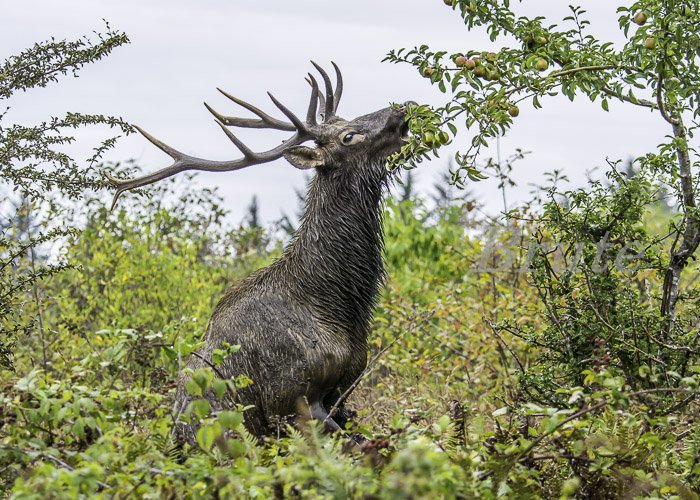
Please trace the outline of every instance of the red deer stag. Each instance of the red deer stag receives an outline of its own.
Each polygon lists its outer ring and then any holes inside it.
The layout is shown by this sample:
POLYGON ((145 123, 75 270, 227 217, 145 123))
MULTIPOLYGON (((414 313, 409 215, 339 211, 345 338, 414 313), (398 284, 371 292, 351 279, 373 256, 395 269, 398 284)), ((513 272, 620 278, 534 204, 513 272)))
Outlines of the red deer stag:
MULTIPOLYGON (((305 120, 300 119, 269 93, 271 100, 289 121, 278 120, 252 105, 221 91, 227 97, 258 118, 225 117, 205 104, 229 139, 242 152, 242 158, 229 161, 214 161, 188 156, 138 129, 150 142, 173 158, 172 166, 138 178, 124 180, 108 176, 116 190, 114 204, 124 191, 144 186, 186 170, 231 171, 283 158, 297 168, 316 170, 306 197, 306 205, 300 226, 278 261, 251 274, 227 291, 214 310, 205 338, 205 344, 187 365, 194 370, 208 365, 213 351, 225 342, 240 346, 240 351, 224 360, 216 369, 223 378, 245 374, 254 382, 224 403, 209 395, 213 408, 220 409, 238 403, 253 406, 245 414, 245 426, 257 437, 274 432, 277 424, 296 414, 300 403, 308 406, 310 417, 324 421, 330 430, 340 429, 346 415, 339 400, 361 374, 367 364, 367 341, 372 313, 384 278, 381 201, 387 183, 386 159, 400 149, 408 134, 404 106, 392 106, 348 121, 336 115, 343 88, 341 72, 333 62, 337 78, 335 90, 326 71, 312 62, 322 77, 326 92, 321 92, 314 75, 308 74, 311 96, 305 120), (266 128, 292 132, 292 136, 271 150, 260 153, 251 150, 226 127, 266 128), (334 405, 341 407, 341 411, 328 415, 334 405), (315 146, 301 145, 312 140, 315 146)), ((176 393, 176 410, 181 412, 191 399, 185 388, 186 377, 180 377, 176 393)), ((193 423, 182 426, 187 438, 192 440, 193 423)))

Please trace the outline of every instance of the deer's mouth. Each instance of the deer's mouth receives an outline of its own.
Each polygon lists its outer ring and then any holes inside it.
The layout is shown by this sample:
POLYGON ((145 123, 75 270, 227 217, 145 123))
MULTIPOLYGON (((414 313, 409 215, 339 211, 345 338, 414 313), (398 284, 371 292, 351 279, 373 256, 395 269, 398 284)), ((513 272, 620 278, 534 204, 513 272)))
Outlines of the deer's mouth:
POLYGON ((407 122, 404 122, 401 126, 399 132, 400 136, 400 140, 403 142, 408 142, 410 138, 410 130, 409 126, 407 122))

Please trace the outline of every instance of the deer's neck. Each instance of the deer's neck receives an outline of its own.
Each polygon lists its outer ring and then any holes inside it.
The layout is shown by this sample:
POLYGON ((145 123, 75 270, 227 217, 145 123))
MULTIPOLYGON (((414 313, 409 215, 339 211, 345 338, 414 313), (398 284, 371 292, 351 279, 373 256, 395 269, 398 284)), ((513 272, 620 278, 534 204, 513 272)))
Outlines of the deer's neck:
POLYGON ((318 171, 310 187, 301 224, 285 253, 284 259, 295 277, 292 287, 313 305, 325 320, 358 335, 366 336, 374 307, 384 277, 383 256, 383 236, 380 210, 384 183, 384 165, 376 165, 372 167, 351 165, 329 171, 318 171))

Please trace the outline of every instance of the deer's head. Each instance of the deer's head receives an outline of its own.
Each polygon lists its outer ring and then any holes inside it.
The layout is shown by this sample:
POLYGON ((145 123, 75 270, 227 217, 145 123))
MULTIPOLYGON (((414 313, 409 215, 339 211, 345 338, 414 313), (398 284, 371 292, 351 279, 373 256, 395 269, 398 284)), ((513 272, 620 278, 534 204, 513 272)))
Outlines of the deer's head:
POLYGON ((405 108, 401 107, 390 107, 357 118, 349 121, 334 115, 317 126, 314 146, 301 145, 290 148, 283 155, 290 163, 298 168, 351 168, 359 164, 372 164, 385 161, 392 153, 399 151, 408 134, 408 127, 404 120, 405 108))
POLYGON ((408 127, 405 121, 405 106, 393 106, 348 121, 336 115, 343 88, 342 76, 336 64, 332 63, 337 77, 335 90, 327 73, 318 65, 311 61, 323 78, 325 92, 321 92, 315 77, 309 73, 307 80, 311 87, 311 96, 305 120, 301 120, 270 93, 270 98, 277 108, 287 117, 288 121, 280 120, 271 116, 254 106, 219 89, 221 93, 259 118, 247 118, 224 116, 205 104, 227 136, 242 153, 243 158, 227 161, 213 161, 187 155, 158 140, 138 127, 138 131, 152 143, 173 158, 173 164, 156 172, 134 179, 118 179, 106 173, 109 182, 117 188, 112 205, 113 208, 120 195, 125 191, 151 184, 186 170, 219 171, 231 171, 275 160, 282 157, 299 169, 352 169, 362 175, 358 165, 382 165, 391 154, 399 151, 408 134, 408 127), (277 147, 265 152, 253 152, 230 131, 227 127, 266 128, 294 132, 292 136, 277 147), (315 141, 313 146, 301 145, 309 141, 315 141))

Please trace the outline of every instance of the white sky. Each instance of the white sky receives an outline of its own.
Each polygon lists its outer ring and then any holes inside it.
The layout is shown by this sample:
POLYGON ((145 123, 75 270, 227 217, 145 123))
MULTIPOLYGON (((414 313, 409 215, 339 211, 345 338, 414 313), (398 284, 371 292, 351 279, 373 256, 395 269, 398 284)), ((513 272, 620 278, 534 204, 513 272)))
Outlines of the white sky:
MULTIPOLYGON (((313 0, 292 2, 288 0, 204 0, 199 2, 179 0, 92 0, 5 0, 0 19, 0 55, 3 59, 48 37, 71 39, 103 28, 103 18, 130 36, 131 44, 117 49, 112 55, 81 70, 79 79, 63 78, 59 83, 12 97, 6 123, 34 123, 70 111, 122 116, 185 153, 213 159, 230 159, 239 155, 202 105, 205 100, 224 114, 236 114, 236 106, 215 91, 217 86, 266 110, 276 111, 264 92, 269 89, 290 108, 304 114, 309 92, 303 76, 312 69, 309 58, 329 68, 331 59, 337 62, 344 74, 345 90, 339 114, 349 119, 410 98, 421 103, 440 104, 445 96, 408 66, 379 62, 390 49, 427 43, 433 47, 456 51, 493 48, 482 31, 467 32, 459 16, 439 0, 313 0)), ((606 159, 623 159, 651 150, 668 132, 659 118, 640 108, 611 104, 611 113, 603 112, 597 103, 546 100, 544 109, 535 111, 524 104, 512 130, 500 143, 503 158, 519 147, 533 153, 517 165, 514 175, 520 186, 508 202, 529 196, 528 183, 542 183, 544 171, 560 168, 573 180, 582 181, 585 171, 604 164, 606 159)), ((303 187, 303 173, 281 160, 233 173, 199 174, 199 184, 220 189, 236 223, 240 221, 253 193, 258 195, 263 221, 271 221, 296 208, 294 189, 303 187)), ((170 160, 139 135, 123 139, 107 158, 113 160, 137 159, 145 171, 164 167, 170 160)), ((592 0, 581 2, 593 23, 593 33, 620 42, 614 1, 592 0)), ((422 164, 417 171, 419 191, 430 192, 434 177, 444 170, 451 151, 469 142, 469 133, 464 133, 438 160, 422 164)), ((567 13, 570 0, 525 0, 518 8, 524 13, 546 15, 554 23, 567 13)), ((492 213, 503 206, 494 181, 484 181, 471 186, 492 213)), ((252 148, 260 150, 276 145, 281 136, 255 129, 240 135, 252 148)), ((80 135, 80 141, 69 151, 83 159, 106 131, 94 129, 80 135)))

